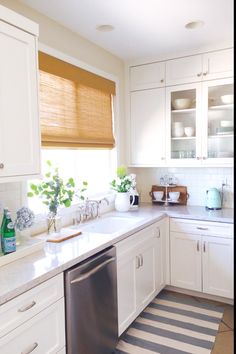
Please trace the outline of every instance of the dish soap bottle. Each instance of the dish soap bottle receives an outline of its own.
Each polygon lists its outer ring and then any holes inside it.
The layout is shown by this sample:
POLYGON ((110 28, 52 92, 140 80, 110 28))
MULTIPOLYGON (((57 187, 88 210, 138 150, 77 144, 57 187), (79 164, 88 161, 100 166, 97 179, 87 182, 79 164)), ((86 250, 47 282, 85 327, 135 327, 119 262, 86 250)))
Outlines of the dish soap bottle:
POLYGON ((1 239, 2 251, 4 255, 11 253, 16 251, 16 239, 14 225, 11 219, 11 216, 9 211, 6 207, 4 210, 4 211, 2 223, 1 228, 1 239))

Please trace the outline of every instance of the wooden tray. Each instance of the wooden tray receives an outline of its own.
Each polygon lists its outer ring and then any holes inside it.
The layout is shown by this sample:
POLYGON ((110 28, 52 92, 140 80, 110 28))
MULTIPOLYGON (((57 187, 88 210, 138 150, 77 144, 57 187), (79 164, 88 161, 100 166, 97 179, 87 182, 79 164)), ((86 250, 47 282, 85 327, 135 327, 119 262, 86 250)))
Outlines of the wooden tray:
MULTIPOLYGON (((151 196, 152 200, 153 203, 161 205, 165 202, 166 197, 165 192, 166 194, 166 187, 164 186, 153 185, 150 193, 148 194, 151 196), (155 200, 153 194, 154 191, 163 191, 164 193, 162 200, 160 201, 155 200)), ((187 187, 185 186, 168 186, 167 189, 167 193, 171 192, 172 191, 180 192, 180 196, 177 202, 175 202, 169 201, 168 204, 173 205, 185 205, 187 204, 187 200, 189 196, 189 195, 187 192, 187 187)), ((169 195, 167 195, 167 196, 169 200, 169 195)))

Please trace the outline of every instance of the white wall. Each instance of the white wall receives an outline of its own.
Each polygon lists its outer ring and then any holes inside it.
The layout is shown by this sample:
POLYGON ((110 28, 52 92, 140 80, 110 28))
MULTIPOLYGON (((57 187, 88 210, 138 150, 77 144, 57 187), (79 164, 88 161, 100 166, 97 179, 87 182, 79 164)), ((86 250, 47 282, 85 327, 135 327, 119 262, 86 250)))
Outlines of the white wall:
POLYGON ((211 187, 215 187, 221 190, 222 181, 228 185, 224 187, 224 199, 223 206, 227 208, 233 208, 234 196, 234 189, 233 168, 134 168, 130 168, 129 171, 136 174, 137 178, 137 188, 141 196, 141 202, 151 202, 151 198, 149 195, 152 185, 160 185, 160 177, 171 172, 177 179, 179 185, 187 186, 189 197, 187 204, 190 205, 196 205, 205 206, 206 190, 211 187))

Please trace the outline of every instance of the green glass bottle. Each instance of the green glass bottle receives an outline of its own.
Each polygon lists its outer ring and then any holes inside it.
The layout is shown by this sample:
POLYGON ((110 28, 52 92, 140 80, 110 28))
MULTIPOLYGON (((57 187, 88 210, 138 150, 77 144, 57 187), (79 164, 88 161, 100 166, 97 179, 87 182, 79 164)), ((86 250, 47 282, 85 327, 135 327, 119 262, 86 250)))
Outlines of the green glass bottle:
POLYGON ((1 246, 2 254, 3 252, 3 241, 2 232, 3 226, 5 222, 6 218, 6 213, 9 211, 8 208, 4 208, 3 212, 3 216, 1 224, 0 232, 1 246))
POLYGON ((11 217, 10 213, 8 209, 4 209, 4 213, 3 218, 1 229, 1 237, 2 251, 4 255, 11 253, 16 251, 16 239, 14 225, 11 219, 11 217))

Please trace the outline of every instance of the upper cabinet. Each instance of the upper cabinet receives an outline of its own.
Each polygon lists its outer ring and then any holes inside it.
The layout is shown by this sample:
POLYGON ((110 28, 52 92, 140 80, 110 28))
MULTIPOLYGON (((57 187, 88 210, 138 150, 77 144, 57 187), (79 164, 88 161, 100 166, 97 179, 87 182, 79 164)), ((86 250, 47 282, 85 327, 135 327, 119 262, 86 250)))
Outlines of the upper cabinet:
POLYGON ((203 54, 203 71, 202 73, 204 82, 206 80, 207 80, 223 78, 232 77, 233 75, 233 49, 231 48, 215 52, 211 52, 209 53, 203 54))
POLYGON ((225 49, 217 51, 159 62, 130 67, 129 88, 129 138, 130 166, 150 167, 165 166, 232 166, 233 160, 233 79, 233 49, 225 49))
POLYGON ((195 55, 166 61, 166 85, 175 85, 179 84, 190 83, 220 78, 230 77, 233 76, 233 49, 227 49, 219 51, 211 52, 199 55, 195 55))
POLYGON ((0 49, 1 53, 0 58, 0 182, 10 181, 24 177, 32 177, 40 174, 40 138, 39 123, 38 100, 38 77, 37 54, 37 32, 38 26, 28 20, 1 6, 0 7, 0 49))
POLYGON ((155 63, 147 64, 144 65, 134 66, 130 68, 130 91, 134 91, 137 90, 154 88, 163 87, 165 86, 165 62, 159 62, 155 63))
POLYGON ((170 60, 166 62, 166 85, 171 85, 189 83, 200 81, 202 74, 202 55, 193 55, 195 56, 190 56, 176 59, 170 60))

